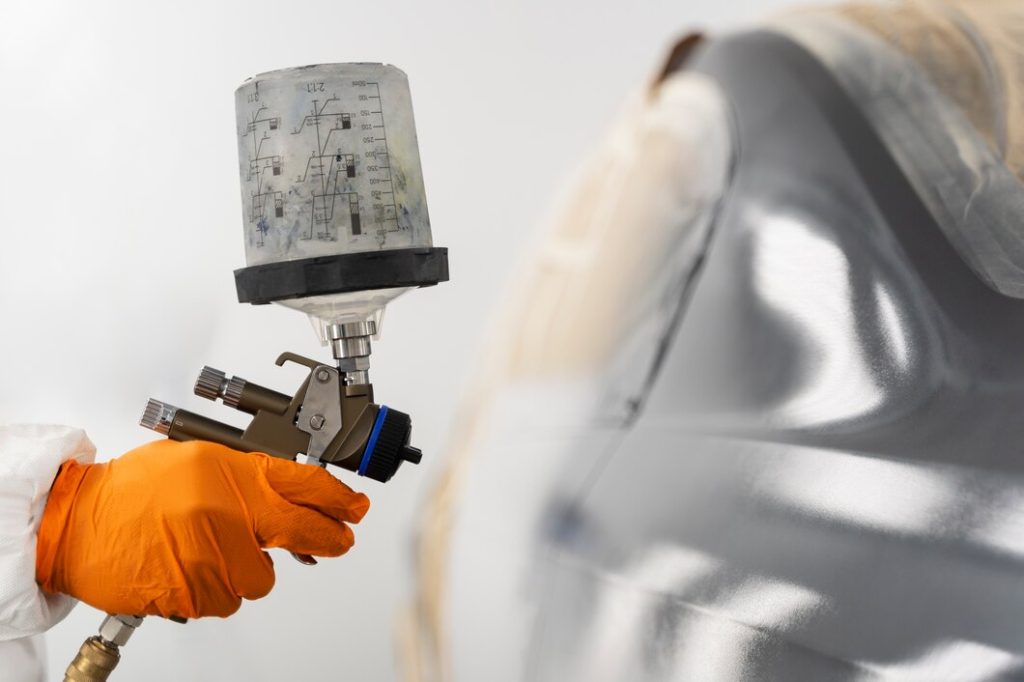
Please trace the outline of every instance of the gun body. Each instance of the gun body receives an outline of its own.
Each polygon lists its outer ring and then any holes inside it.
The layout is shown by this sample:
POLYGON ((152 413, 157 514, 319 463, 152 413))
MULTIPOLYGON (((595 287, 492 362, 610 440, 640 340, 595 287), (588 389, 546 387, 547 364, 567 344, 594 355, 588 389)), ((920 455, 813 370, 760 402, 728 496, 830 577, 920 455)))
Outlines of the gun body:
POLYGON ((149 400, 141 424, 176 440, 207 440, 246 452, 258 452, 293 460, 303 453, 317 463, 332 464, 383 482, 389 480, 403 461, 420 462, 421 451, 408 445, 412 421, 405 413, 373 403, 372 384, 345 384, 336 368, 292 353, 284 353, 277 360, 278 365, 293 362, 310 368, 309 374, 294 394, 290 396, 236 377, 227 378, 221 371, 205 366, 195 384, 195 394, 211 400, 220 399, 224 404, 251 415, 252 419, 244 430, 155 400, 149 400))

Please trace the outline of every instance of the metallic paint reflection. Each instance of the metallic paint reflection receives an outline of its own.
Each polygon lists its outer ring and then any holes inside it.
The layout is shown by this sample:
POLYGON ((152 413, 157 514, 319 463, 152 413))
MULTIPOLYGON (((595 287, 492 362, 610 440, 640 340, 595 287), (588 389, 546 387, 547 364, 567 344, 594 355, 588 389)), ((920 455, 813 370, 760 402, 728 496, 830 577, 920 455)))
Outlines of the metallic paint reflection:
MULTIPOLYGON (((818 57, 780 33, 758 32, 704 43, 685 65, 719 84, 735 115, 737 166, 703 253, 675 266, 689 277, 657 279, 662 288, 642 295, 678 304, 672 327, 623 346, 623 354, 591 380, 605 386, 601 410, 541 381, 524 388, 516 407, 493 409, 489 437, 475 444, 480 456, 467 471, 451 562, 451 679, 606 680, 1024 680, 1024 372, 1024 302, 1000 292, 1016 288, 1010 277, 1019 264, 1001 263, 999 285, 978 276, 915 189, 926 165, 915 165, 913 182, 878 131, 883 90, 869 118, 818 57), (641 396, 622 391, 618 368, 655 357, 651 381, 641 396), (530 390, 554 403, 544 419, 561 418, 559 430, 530 421, 530 390)), ((957 178, 933 167, 936 187, 957 178)), ((974 206, 975 215, 998 212, 998 206, 974 206)))

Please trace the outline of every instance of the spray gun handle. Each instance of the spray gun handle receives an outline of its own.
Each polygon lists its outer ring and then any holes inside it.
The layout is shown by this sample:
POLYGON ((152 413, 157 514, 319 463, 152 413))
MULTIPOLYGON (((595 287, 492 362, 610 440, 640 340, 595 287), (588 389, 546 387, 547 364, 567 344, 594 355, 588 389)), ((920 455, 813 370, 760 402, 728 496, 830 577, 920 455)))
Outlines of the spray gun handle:
MULTIPOLYGON (((279 355, 275 364, 281 366, 290 362, 309 368, 309 374, 293 396, 279 393, 207 366, 202 369, 194 387, 195 394, 215 402, 219 398, 229 406, 254 416, 245 431, 153 399, 150 399, 140 424, 178 441, 198 439, 216 442, 241 451, 266 453, 273 456, 294 460, 303 452, 309 464, 319 466, 332 463, 383 482, 389 480, 403 461, 419 463, 422 453, 409 445, 411 421, 407 414, 372 404, 372 386, 368 384, 346 384, 341 370, 293 353, 286 352, 279 355)), ((312 556, 292 554, 302 564, 313 565, 317 563, 312 556)))
MULTIPOLYGON (((277 360, 277 365, 293 362, 309 368, 310 374, 292 397, 235 377, 229 378, 219 370, 204 366, 195 386, 195 394, 210 400, 220 399, 229 406, 254 416, 249 427, 243 430, 153 399, 148 400, 140 425, 178 441, 203 440, 215 442, 246 452, 259 452, 292 460, 300 453, 307 453, 309 463, 321 466, 331 462, 382 482, 389 480, 403 460, 419 464, 421 452, 408 445, 411 426, 409 415, 373 403, 372 387, 368 384, 345 385, 338 369, 292 353, 282 353, 277 360)), ((120 660, 120 648, 142 622, 142 617, 110 614, 102 623, 99 635, 88 638, 65 673, 65 682, 105 682, 120 660)), ((315 564, 316 560, 309 556, 292 554, 301 563, 315 564)))

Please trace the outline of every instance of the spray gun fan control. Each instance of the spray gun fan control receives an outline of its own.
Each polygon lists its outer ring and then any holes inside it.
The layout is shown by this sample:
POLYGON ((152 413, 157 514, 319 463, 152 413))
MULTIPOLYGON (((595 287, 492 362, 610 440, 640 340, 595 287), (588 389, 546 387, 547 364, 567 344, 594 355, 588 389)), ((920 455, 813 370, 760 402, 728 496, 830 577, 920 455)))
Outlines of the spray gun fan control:
POLYGON ((324 345, 330 346, 333 362, 322 362, 290 353, 281 354, 276 364, 298 363, 310 371, 294 394, 280 393, 206 366, 193 388, 196 394, 253 415, 249 425, 243 430, 152 399, 147 406, 141 424, 177 440, 204 439, 239 449, 292 459, 303 453, 312 464, 334 464, 379 481, 388 481, 403 461, 418 463, 422 453, 409 445, 412 419, 406 414, 375 402, 369 378, 371 341, 378 334, 384 306, 412 288, 431 286, 448 279, 447 249, 433 246, 407 77, 390 64, 356 63, 306 66, 264 73, 248 80, 235 92, 238 151, 247 267, 234 271, 239 302, 259 305, 273 302, 308 314, 324 345))

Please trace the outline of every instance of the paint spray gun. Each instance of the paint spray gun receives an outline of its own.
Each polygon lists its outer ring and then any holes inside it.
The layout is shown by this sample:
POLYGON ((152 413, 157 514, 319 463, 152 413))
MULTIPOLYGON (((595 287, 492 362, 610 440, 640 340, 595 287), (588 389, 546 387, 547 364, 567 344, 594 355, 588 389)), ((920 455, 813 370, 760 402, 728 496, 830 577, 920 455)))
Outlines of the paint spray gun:
MULTIPOLYGON (((212 441, 240 450, 296 460, 301 454, 313 466, 335 465, 381 482, 389 481, 403 462, 420 463, 421 451, 410 445, 411 419, 406 413, 375 402, 369 377, 371 341, 378 333, 385 304, 413 288, 431 286, 448 279, 447 249, 433 247, 408 83, 404 73, 390 65, 361 63, 320 65, 274 71, 251 78, 236 90, 237 128, 247 267, 234 272, 239 302, 257 304, 276 303, 307 313, 334 360, 325 362, 283 352, 276 364, 296 363, 309 371, 293 393, 282 393, 206 366, 193 387, 195 394, 252 415, 247 427, 240 429, 157 400, 147 403, 140 425, 180 441, 196 439, 212 441)), ((104 620, 97 635, 86 640, 65 674, 65 681, 105 681, 120 659, 120 650, 144 619, 138 616, 111 614, 104 620)), ((295 556, 304 563, 316 563, 311 557, 295 556)))

